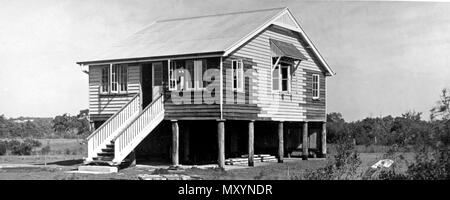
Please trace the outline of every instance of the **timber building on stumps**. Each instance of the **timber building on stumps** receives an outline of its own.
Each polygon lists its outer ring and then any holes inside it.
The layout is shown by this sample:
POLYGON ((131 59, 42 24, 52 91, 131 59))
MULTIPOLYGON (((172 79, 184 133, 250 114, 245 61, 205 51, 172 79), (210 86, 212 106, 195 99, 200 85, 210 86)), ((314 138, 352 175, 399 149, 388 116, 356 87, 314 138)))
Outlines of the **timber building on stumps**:
POLYGON ((297 155, 307 159, 311 157, 326 157, 326 78, 335 74, 325 61, 288 8, 269 9, 162 20, 156 21, 149 26, 91 58, 77 62, 89 76, 89 115, 94 131, 87 139, 88 150, 87 163, 102 163, 117 166, 127 160, 140 162, 151 161, 163 161, 174 165, 212 163, 224 167, 225 159, 248 155, 248 165, 253 166, 255 154, 268 154, 277 156, 279 162, 283 162, 284 157, 297 155))

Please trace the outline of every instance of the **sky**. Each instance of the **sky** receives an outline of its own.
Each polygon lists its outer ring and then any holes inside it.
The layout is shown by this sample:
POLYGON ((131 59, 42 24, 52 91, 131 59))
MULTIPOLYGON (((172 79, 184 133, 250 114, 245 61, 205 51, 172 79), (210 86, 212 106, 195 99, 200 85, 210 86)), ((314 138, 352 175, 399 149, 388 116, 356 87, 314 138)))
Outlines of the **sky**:
POLYGON ((327 62, 337 74, 327 79, 327 112, 340 112, 347 121, 389 115, 398 116, 408 111, 424 112, 423 117, 428 120, 429 110, 436 102, 442 89, 450 86, 450 2, 391 2, 369 1, 275 1, 263 0, 235 1, 194 0, 190 1, 178 0, 82 0, 20 0, 14 1, 0 0, 0 113, 8 117, 30 116, 35 117, 53 117, 64 113, 77 114, 80 110, 88 108, 88 77, 75 62, 88 58, 96 53, 142 29, 156 20, 163 19, 280 7, 287 6, 294 15, 327 62))

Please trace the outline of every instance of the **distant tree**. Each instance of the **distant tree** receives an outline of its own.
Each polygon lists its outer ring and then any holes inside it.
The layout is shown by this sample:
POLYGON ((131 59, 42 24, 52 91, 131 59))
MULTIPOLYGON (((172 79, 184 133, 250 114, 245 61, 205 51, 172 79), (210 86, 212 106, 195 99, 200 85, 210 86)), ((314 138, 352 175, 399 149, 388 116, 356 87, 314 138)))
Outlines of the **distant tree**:
POLYGON ((89 133, 89 121, 85 118, 79 118, 76 116, 71 116, 67 114, 64 114, 60 116, 56 116, 53 120, 53 126, 52 126, 55 132, 59 135, 65 137, 73 136, 84 135, 89 133))
POLYGON ((403 114, 402 115, 403 118, 410 120, 416 121, 420 121, 421 119, 422 112, 410 111, 407 112, 403 114))
POLYGON ((440 117, 442 119, 450 119, 450 89, 444 88, 441 93, 440 99, 437 103, 437 105, 430 110, 431 114, 430 115, 430 119, 433 120, 440 117))
POLYGON ((334 143, 341 137, 346 133, 345 126, 346 123, 341 113, 333 112, 328 114, 327 115, 327 142, 330 143, 334 143))

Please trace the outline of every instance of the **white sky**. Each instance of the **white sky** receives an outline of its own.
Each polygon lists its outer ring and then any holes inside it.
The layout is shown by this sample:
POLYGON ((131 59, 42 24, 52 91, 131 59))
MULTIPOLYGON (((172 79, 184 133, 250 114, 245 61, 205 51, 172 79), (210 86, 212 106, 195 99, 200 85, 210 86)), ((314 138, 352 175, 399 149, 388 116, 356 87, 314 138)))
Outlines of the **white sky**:
POLYGON ((20 0, 14 1, 0 0, 0 114, 4 114, 8 117, 29 116, 51 117, 64 113, 77 114, 79 110, 88 108, 88 78, 75 63, 138 31, 155 20, 160 19, 269 8, 288 6, 329 64, 338 74, 328 79, 328 112, 341 112, 346 120, 355 120, 369 116, 398 115, 409 110, 424 112, 427 119, 429 110, 439 98, 440 89, 450 86, 450 3, 408 2, 284 1, 252 0, 243 2, 239 1, 226 1, 200 0, 196 1, 166 0, 162 1, 134 0, 83 1, 75 0, 20 0))

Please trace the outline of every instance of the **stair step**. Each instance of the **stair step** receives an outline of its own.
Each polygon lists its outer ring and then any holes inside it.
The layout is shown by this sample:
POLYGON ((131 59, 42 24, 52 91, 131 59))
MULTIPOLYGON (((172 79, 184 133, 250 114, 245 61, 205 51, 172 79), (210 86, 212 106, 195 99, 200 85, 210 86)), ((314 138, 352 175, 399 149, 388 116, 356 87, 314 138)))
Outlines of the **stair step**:
POLYGON ((107 144, 106 147, 108 148, 112 148, 113 149, 114 148, 114 144, 107 144))
POLYGON ((104 156, 100 157, 94 157, 93 160, 96 161, 112 161, 113 159, 113 157, 107 157, 104 156))
POLYGON ((102 149, 102 152, 114 152, 114 148, 104 148, 106 149, 102 149))
POLYGON ((106 166, 95 166, 89 165, 87 166, 80 166, 78 167, 78 171, 87 172, 107 173, 117 173, 118 171, 118 167, 106 166))
POLYGON ((98 156, 105 157, 113 157, 114 156, 114 152, 101 152, 97 154, 98 156))

